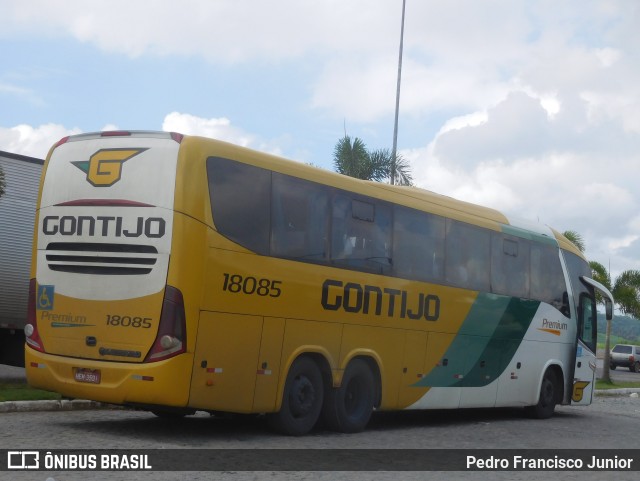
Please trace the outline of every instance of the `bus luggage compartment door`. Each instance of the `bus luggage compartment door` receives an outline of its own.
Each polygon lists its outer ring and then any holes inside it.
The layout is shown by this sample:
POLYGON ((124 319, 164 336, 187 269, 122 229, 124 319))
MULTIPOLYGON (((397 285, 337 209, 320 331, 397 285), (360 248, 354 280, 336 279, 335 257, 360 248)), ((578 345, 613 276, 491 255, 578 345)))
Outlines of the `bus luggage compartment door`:
POLYGON ((196 345, 189 403, 190 407, 210 410, 241 413, 248 413, 252 411, 259 353, 262 333, 263 317, 203 311, 200 316, 196 345))

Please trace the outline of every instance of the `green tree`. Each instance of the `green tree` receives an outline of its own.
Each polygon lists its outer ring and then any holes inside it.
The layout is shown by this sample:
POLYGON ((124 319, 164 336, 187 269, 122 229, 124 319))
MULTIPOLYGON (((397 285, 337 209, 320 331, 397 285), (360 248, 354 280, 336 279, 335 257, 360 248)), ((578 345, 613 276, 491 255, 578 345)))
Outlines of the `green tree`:
POLYGON ((563 232, 563 235, 577 247, 580 252, 585 252, 586 246, 582 236, 575 231, 570 230, 563 232))
MULTIPOLYGON (((630 315, 638 320, 640 317, 640 271, 634 270, 627 270, 620 274, 613 283, 610 274, 604 265, 594 261, 588 262, 592 271, 593 279, 599 282, 607 288, 612 294, 616 305, 622 313, 630 315)), ((607 382, 611 382, 610 375, 610 354, 611 320, 607 320, 607 324, 605 334, 605 352, 603 362, 603 381, 607 382)), ((585 251, 586 246, 582 236, 576 231, 568 230, 562 234, 575 245, 581 252, 585 251)), ((596 299, 599 304, 604 302, 600 294, 596 292, 596 299)))
POLYGON ((369 151, 363 141, 357 137, 352 139, 347 134, 337 142, 334 151, 334 168, 339 173, 364 180, 371 180, 381 182, 393 178, 395 183, 399 185, 411 185, 412 179, 408 162, 397 154, 395 160, 389 149, 381 149, 373 151, 369 151))
POLYGON ((6 183, 4 171, 3 170, 1 166, 0 169, 0 197, 2 197, 4 195, 6 187, 6 183))

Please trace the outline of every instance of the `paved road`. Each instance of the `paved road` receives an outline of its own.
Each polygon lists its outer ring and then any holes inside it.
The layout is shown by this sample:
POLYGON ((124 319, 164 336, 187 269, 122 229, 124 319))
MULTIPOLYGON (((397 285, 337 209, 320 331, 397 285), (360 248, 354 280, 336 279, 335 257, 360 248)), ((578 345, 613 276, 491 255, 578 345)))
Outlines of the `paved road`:
MULTIPOLYGON (((1 414, 0 449, 126 449, 134 452, 141 449, 219 449, 223 448, 260 449, 268 448, 349 449, 377 448, 419 449, 516 449, 607 448, 620 449, 628 447, 629 436, 640 431, 640 398, 625 397, 597 397, 590 407, 559 407, 556 416, 548 421, 531 420, 522 416, 522 411, 514 409, 387 413, 376 414, 366 432, 352 435, 338 434, 320 430, 299 439, 272 434, 262 419, 250 417, 235 419, 213 418, 204 413, 177 421, 159 419, 148 413, 125 410, 89 410, 70 412, 21 412, 1 414)), ((19 474, 6 479, 45 481, 49 476, 58 481, 111 480, 129 480, 160 481, 176 479, 230 479, 237 480, 260 479, 304 479, 315 480, 346 479, 350 481, 370 479, 397 480, 399 476, 403 479, 443 479, 530 480, 557 479, 560 473, 502 472, 495 473, 433 472, 426 473, 318 472, 239 472, 243 467, 238 465, 233 472, 145 473, 80 473, 60 472, 19 474)), ((601 480, 603 473, 561 472, 562 480, 601 480)), ((610 478, 618 481, 637 479, 637 473, 622 472, 610 478)))
MULTIPOLYGON (((20 412, 0 414, 0 449, 126 449, 134 452, 140 449, 214 449, 227 448, 256 449, 272 448, 345 449, 412 449, 482 448, 492 450, 497 449, 627 448, 629 436, 634 437, 640 430, 640 399, 628 396, 597 397, 589 408, 559 407, 553 420, 537 421, 524 418, 520 410, 477 410, 425 412, 377 413, 366 432, 353 435, 344 435, 320 430, 302 438, 283 437, 270 432, 263 420, 249 417, 234 420, 213 418, 204 413, 177 421, 161 420, 148 413, 125 410, 87 410, 67 412, 20 412)), ((377 479, 397 481, 399 476, 404 479, 556 480, 560 473, 563 480, 602 480, 604 473, 582 472, 545 473, 519 472, 476 473, 462 472, 397 473, 385 472, 244 472, 235 470, 231 472, 143 473, 85 472, 14 473, 0 473, 0 479, 45 481, 50 478, 56 481, 125 480, 160 481, 177 479, 288 480, 306 479, 313 480, 345 479, 351 481, 377 479)), ((0 365, 0 379, 24 379, 24 369, 0 365)), ((617 481, 636 480, 638 474, 619 472, 605 476, 617 481)), ((640 381, 640 375, 621 370, 612 371, 612 376, 636 376, 640 381)))

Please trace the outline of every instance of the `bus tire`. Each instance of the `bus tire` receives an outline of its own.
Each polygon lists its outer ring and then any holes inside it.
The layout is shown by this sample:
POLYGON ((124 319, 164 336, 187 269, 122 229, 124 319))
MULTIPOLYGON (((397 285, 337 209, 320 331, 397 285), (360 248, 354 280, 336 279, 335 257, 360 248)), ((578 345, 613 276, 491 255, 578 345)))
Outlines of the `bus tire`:
POLYGON ((281 433, 294 436, 299 436, 308 433, 315 425, 320 415, 323 403, 324 389, 322 374, 317 364, 309 357, 303 356, 296 359, 291 366, 286 379, 280 411, 268 415, 267 419, 270 426, 281 433))
POLYGON ((368 364, 363 359, 355 359, 347 365, 340 387, 331 389, 326 393, 323 409, 323 419, 329 429, 345 433, 353 433, 362 431, 368 423, 373 410, 374 400, 374 376, 368 364))
POLYGON ((545 419, 549 418, 553 415, 557 401, 558 393, 558 381, 555 372, 551 369, 547 369, 544 375, 541 385, 539 399, 536 405, 526 407, 525 412, 531 417, 537 419, 545 419))

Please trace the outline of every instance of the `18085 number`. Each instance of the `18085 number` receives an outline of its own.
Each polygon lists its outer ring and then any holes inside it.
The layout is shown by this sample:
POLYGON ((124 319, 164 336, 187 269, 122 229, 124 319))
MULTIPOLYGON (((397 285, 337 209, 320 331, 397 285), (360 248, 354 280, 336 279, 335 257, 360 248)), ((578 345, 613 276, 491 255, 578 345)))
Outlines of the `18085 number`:
POLYGON ((114 315, 107 314, 107 325, 114 326, 124 327, 143 328, 147 329, 151 327, 151 323, 152 319, 139 317, 114 315))
POLYGON ((242 293, 250 295, 254 294, 260 296, 279 297, 282 293, 281 289, 282 281, 263 278, 259 279, 251 276, 244 277, 237 274, 224 273, 223 291, 234 293, 242 293))

